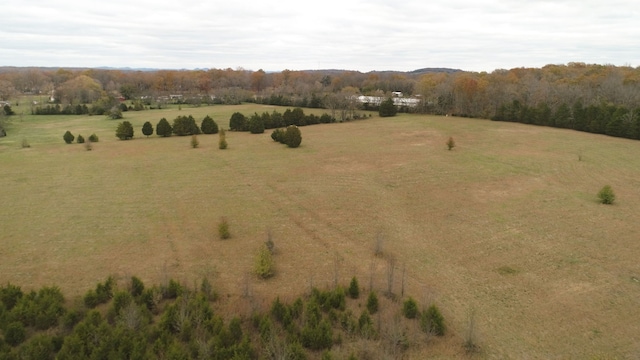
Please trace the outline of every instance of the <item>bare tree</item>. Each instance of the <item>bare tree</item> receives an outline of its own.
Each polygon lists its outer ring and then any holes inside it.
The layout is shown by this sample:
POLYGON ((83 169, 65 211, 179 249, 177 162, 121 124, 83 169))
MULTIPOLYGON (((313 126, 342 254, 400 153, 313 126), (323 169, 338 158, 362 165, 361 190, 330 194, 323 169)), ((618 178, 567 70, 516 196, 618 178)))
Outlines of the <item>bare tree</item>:
POLYGON ((395 258, 392 256, 388 256, 387 259, 387 295, 391 298, 393 298, 393 284, 394 280, 395 262, 395 258))

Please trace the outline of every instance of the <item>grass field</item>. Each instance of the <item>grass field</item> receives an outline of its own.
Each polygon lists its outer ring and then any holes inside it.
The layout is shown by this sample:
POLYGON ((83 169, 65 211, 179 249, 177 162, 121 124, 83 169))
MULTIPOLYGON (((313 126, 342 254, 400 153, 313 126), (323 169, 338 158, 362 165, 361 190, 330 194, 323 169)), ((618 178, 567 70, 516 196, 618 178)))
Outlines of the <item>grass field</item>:
POLYGON ((434 300, 442 309, 450 330, 447 348, 426 355, 457 356, 466 329, 467 313, 474 308, 482 357, 523 359, 572 358, 640 358, 640 227, 640 142, 558 129, 459 118, 410 115, 304 127, 301 148, 289 149, 272 141, 269 134, 227 133, 229 150, 217 149, 218 135, 200 135, 200 149, 191 149, 189 137, 143 138, 140 129, 144 122, 192 114, 199 122, 207 113, 225 128, 232 112, 272 111, 273 106, 243 105, 126 112, 124 118, 134 124, 135 140, 119 142, 114 135, 117 122, 100 117, 16 115, 0 143, 0 185, 2 189, 0 213, 0 283, 10 282, 28 288, 57 283, 67 294, 80 295, 110 274, 123 278, 135 274, 146 282, 161 282, 167 275, 188 283, 208 275, 231 304, 250 287, 255 296, 266 300, 307 291, 310 286, 331 286, 336 278, 345 285, 355 274, 363 286, 386 290, 388 259, 395 259, 395 291, 399 294, 401 267, 407 267, 406 292, 424 304, 434 300), (250 275, 258 247, 271 231, 276 247, 276 277, 263 283, 250 275), (65 145, 61 137, 66 130, 86 137, 95 132, 101 140, 88 152, 79 144, 65 145), (609 183, 618 197, 613 206, 598 204, 596 193, 609 183), (217 240, 217 225, 222 215, 229 220, 232 239, 217 240), (373 256, 377 237, 383 238, 383 257, 373 256), (445 144, 450 135, 458 145, 450 152, 445 144), (32 148, 21 149, 22 140, 27 139, 32 148))

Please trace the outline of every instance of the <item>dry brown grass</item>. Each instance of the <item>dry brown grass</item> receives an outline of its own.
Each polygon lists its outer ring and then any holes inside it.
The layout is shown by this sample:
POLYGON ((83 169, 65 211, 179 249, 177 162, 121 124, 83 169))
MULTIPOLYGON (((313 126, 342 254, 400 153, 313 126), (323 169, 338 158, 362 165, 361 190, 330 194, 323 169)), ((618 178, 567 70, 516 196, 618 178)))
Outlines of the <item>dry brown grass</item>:
MULTIPOLYGON (((138 139, 124 142, 105 134, 90 153, 79 146, 64 145, 61 139, 40 144, 33 139, 50 139, 40 132, 51 123, 36 124, 30 149, 0 148, 2 198, 0 243, 0 283, 13 282, 26 288, 58 283, 69 294, 81 294, 111 273, 123 278, 135 274, 146 282, 159 282, 164 274, 190 284, 208 275, 231 311, 266 305, 277 295, 286 299, 314 287, 332 287, 336 274, 345 286, 355 274, 366 289, 373 270, 373 286, 381 292, 387 289, 386 269, 390 255, 396 260, 395 291, 400 293, 401 266, 406 265, 406 292, 425 304, 434 300, 443 312, 451 334, 442 342, 408 357, 461 357, 468 308, 475 308, 481 358, 632 358, 640 356, 640 284, 638 215, 640 211, 640 142, 562 130, 477 120, 410 115, 302 128, 303 146, 292 150, 271 141, 270 136, 228 132, 229 150, 217 150, 217 136, 200 136, 200 149, 190 149, 188 137, 138 139), (265 241, 269 229, 277 248, 275 277, 265 282, 249 277, 258 246, 265 241), (618 196, 614 206, 599 205, 595 194, 605 184, 610 184, 618 196), (229 220, 232 239, 218 240, 216 228, 221 215, 229 220), (383 257, 373 256, 377 234, 384 234, 383 257), (450 135, 456 139, 456 147, 449 152, 445 144, 450 135), (243 297, 249 282, 251 302, 243 297)), ((137 136, 144 118, 133 118, 137 136)))

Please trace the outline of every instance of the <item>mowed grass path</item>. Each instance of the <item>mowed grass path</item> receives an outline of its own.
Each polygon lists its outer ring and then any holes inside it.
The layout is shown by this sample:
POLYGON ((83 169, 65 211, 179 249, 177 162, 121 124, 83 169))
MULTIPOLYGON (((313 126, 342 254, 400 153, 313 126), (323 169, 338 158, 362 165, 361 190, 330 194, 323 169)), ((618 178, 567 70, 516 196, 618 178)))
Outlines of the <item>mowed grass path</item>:
POLYGON ((571 358, 608 357, 631 358, 640 356, 640 240, 640 142, 563 130, 478 120, 414 115, 369 119, 340 124, 316 125, 302 128, 303 146, 293 150, 273 142, 268 135, 228 132, 229 150, 217 149, 218 135, 199 136, 201 148, 191 149, 189 137, 143 138, 140 131, 143 122, 191 114, 199 121, 208 113, 224 128, 234 110, 249 114, 275 109, 251 104, 124 113, 135 126, 136 140, 119 142, 114 135, 117 122, 98 117, 25 117, 12 123, 9 137, 0 139, 0 181, 3 191, 0 212, 0 283, 12 282, 27 288, 56 283, 68 293, 79 295, 112 273, 122 279, 135 274, 147 282, 160 282, 167 276, 189 283, 208 275, 223 295, 239 299, 248 286, 260 300, 297 294, 314 286, 331 286, 336 277, 345 285, 354 274, 367 289, 372 276, 375 289, 386 290, 387 259, 396 259, 395 292, 400 292, 400 267, 407 266, 407 292, 422 302, 438 302, 451 329, 451 344, 458 344, 464 333, 468 309, 475 308, 480 344, 489 358, 571 358), (257 248, 265 239, 270 230, 277 248, 277 277, 261 283, 250 276, 257 248), (88 137, 93 131, 101 138, 92 151, 61 141, 65 130, 88 137), (598 205, 596 194, 603 185, 610 183, 618 197, 613 206, 598 205), (222 215, 230 221, 232 239, 218 241, 216 227, 222 215), (373 257, 374 242, 379 233, 384 237, 384 258, 373 257), (458 146, 448 152, 445 143, 452 135, 458 146), (32 148, 19 149, 23 137, 30 141, 32 148))

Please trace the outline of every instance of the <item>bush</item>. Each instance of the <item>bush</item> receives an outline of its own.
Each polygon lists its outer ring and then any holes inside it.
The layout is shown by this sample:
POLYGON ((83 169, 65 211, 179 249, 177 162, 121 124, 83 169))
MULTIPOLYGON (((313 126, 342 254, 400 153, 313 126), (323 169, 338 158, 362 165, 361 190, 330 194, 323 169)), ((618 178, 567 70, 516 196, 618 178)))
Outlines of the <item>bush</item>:
POLYGON ((23 293, 20 287, 8 283, 6 286, 0 287, 0 303, 2 303, 6 309, 10 311, 18 302, 23 296, 23 293))
POLYGON ((190 143, 192 148, 198 148, 199 144, 199 142, 197 136, 198 135, 192 135, 190 143))
POLYGON ((27 139, 25 138, 23 138, 21 145, 22 148, 29 148, 31 147, 27 139))
POLYGON ((137 277, 132 275, 131 280, 130 291, 132 296, 137 297, 141 295, 143 293, 144 289, 144 283, 137 277))
POLYGON ((226 140, 226 133, 224 129, 220 129, 219 136, 219 149, 227 149, 228 145, 227 141, 226 140))
POLYGON ((86 292, 84 297, 83 300, 84 303, 87 308, 92 309, 96 307, 99 303, 98 297, 95 291, 94 290, 90 290, 86 292))
POLYGON ((367 301, 366 307, 370 314, 374 314, 378 311, 379 307, 379 304, 377 296, 375 292, 371 291, 369 294, 367 301))
POLYGON ((284 138, 285 132, 283 129, 279 128, 272 131, 271 138, 275 141, 284 144, 284 138))
POLYGON ((357 299, 359 296, 359 285, 357 280, 355 276, 354 276, 351 281, 348 291, 349 296, 353 299, 357 299))
POLYGON ((74 142, 75 137, 70 131, 66 131, 64 135, 63 134, 63 138, 65 142, 65 143, 70 144, 74 142))
POLYGON ((201 125, 201 129, 202 133, 207 134, 215 134, 219 131, 217 123, 208 115, 202 120, 201 125))
POLYGON ((220 239, 226 239, 230 238, 229 224, 226 218, 222 217, 219 224, 218 225, 218 232, 220 239))
POLYGON ((422 312, 420 320, 420 326, 423 331, 427 333, 431 333, 439 336, 443 336, 445 332, 445 327, 443 317, 435 304, 432 304, 427 310, 422 312))
POLYGON ((99 140, 98 136, 94 133, 95 134, 90 135, 88 139, 91 142, 99 142, 99 140))
POLYGON ((114 106, 107 112, 107 116, 111 119, 115 120, 118 119, 122 119, 123 117, 122 111, 118 106, 114 106))
POLYGON ((300 146, 302 140, 301 133, 298 127, 294 125, 290 125, 292 126, 288 126, 284 135, 285 144, 289 147, 292 148, 296 148, 300 146))
POLYGON ((120 123, 119 123, 117 128, 116 131, 116 137, 117 137, 121 140, 129 140, 133 138, 134 134, 134 130, 132 124, 128 121, 124 121, 120 123))
POLYGON ((301 334, 301 341, 303 346, 310 349, 315 350, 330 349, 332 345, 333 339, 333 334, 331 326, 327 320, 323 320, 317 326, 313 326, 309 324, 302 329, 301 334))
POLYGON ((81 144, 85 142, 85 140, 83 136, 82 135, 78 135, 77 139, 76 137, 76 142, 79 144, 81 144))
POLYGON ((148 121, 147 121, 143 124, 142 131, 143 135, 147 136, 148 137, 153 134, 153 128, 152 124, 148 121))
POLYGON ((599 197, 601 203, 604 204, 612 204, 615 200, 615 195, 610 185, 605 185, 598 193, 598 199, 599 197))
POLYGON ((452 150, 456 145, 454 139, 451 137, 449 137, 448 141, 446 143, 448 150, 452 150))
POLYGON ((409 319, 413 319, 417 317, 418 313, 418 309, 416 301, 411 297, 410 297, 403 303, 403 307, 402 312, 405 317, 409 319))
POLYGON ((22 343, 26 338, 26 332, 24 326, 21 322, 14 322, 9 324, 4 332, 4 337, 6 342, 10 345, 14 347, 22 343))
POLYGON ((161 118, 156 127, 156 133, 158 136, 165 137, 169 137, 172 135, 173 129, 171 125, 169 123, 166 118, 161 118))
POLYGON ((262 244, 258 252, 255 265, 254 270, 257 276, 263 279, 271 278, 274 274, 274 264, 271 252, 268 249, 265 244, 262 244))

